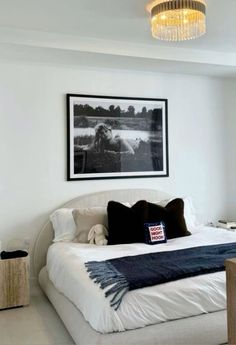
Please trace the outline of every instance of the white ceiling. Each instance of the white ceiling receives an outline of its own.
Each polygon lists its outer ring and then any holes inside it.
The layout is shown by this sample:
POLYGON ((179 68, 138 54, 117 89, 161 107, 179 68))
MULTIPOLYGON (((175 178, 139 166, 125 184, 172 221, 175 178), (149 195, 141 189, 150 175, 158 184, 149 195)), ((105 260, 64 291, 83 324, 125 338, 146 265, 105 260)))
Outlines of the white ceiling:
POLYGON ((170 68, 172 72, 184 71, 186 65, 186 73, 195 73, 236 77, 236 0, 207 0, 207 34, 199 39, 184 42, 174 43, 161 42, 151 37, 149 22, 149 16, 146 9, 147 1, 143 0, 33 0, 0 0, 0 57, 6 57, 14 52, 14 56, 29 54, 30 49, 32 57, 38 53, 43 56, 50 55, 54 52, 59 62, 60 54, 64 54, 63 62, 66 54, 70 59, 76 56, 85 62, 94 59, 88 57, 94 54, 101 57, 97 60, 104 58, 104 65, 109 61, 108 67, 123 67, 132 66, 132 61, 136 68, 148 70, 161 71, 170 68))

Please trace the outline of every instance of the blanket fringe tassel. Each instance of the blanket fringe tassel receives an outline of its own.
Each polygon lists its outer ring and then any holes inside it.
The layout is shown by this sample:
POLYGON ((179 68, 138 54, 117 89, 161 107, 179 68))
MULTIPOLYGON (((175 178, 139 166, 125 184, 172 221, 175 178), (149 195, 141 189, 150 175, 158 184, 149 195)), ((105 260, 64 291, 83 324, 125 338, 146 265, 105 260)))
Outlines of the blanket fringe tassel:
POLYGON ((88 272, 90 277, 96 284, 100 284, 100 287, 103 289, 110 287, 105 293, 106 298, 107 297, 112 295, 113 296, 110 302, 110 306, 117 310, 119 307, 125 294, 129 291, 129 285, 124 275, 121 274, 111 263, 106 261, 100 262, 95 261, 91 261, 84 264, 88 272))

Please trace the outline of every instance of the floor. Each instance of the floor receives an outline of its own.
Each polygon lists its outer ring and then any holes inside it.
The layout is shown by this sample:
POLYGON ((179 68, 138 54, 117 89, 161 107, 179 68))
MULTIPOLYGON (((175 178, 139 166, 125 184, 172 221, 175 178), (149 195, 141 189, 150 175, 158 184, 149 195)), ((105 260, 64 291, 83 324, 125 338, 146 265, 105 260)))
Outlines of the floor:
POLYGON ((0 345, 73 345, 75 344, 52 306, 42 292, 39 287, 35 285, 31 289, 31 296, 30 305, 25 307, 3 310, 0 311, 0 345))

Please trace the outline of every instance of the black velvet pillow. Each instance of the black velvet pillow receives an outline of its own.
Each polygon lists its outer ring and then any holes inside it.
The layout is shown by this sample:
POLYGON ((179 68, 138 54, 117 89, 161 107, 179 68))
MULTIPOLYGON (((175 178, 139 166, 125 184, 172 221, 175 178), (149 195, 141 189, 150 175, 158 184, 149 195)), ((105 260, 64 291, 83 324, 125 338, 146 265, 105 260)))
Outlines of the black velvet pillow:
POLYGON ((114 201, 109 201, 107 206, 108 222, 108 244, 120 244, 140 242, 144 242, 144 235, 142 218, 143 210, 143 205, 138 202, 131 207, 128 207, 118 202, 114 201))
POLYGON ((142 200, 139 201, 131 207, 128 207, 118 202, 113 201, 109 201, 107 209, 108 217, 108 244, 120 244, 140 242, 145 242, 145 237, 144 224, 147 223, 164 222, 167 239, 191 235, 191 234, 187 229, 184 217, 184 200, 177 198, 168 203, 165 207, 142 200))
POLYGON ((163 221, 165 224, 165 228, 167 239, 169 239, 186 236, 191 235, 186 226, 186 223, 184 217, 184 202, 181 198, 176 198, 169 202, 165 207, 152 203, 145 201, 139 201, 139 205, 143 211, 142 218, 143 216, 143 222, 152 222, 163 221))

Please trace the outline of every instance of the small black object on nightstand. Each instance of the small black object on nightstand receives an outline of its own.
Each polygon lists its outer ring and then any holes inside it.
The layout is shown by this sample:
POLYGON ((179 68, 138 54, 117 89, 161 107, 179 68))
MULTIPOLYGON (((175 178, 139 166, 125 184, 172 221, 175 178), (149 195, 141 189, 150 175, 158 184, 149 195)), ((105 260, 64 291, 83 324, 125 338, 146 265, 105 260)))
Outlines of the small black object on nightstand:
POLYGON ((28 253, 26 251, 20 250, 17 250, 13 251, 2 251, 1 254, 1 258, 2 260, 6 259, 10 259, 24 257, 28 256, 28 253))

